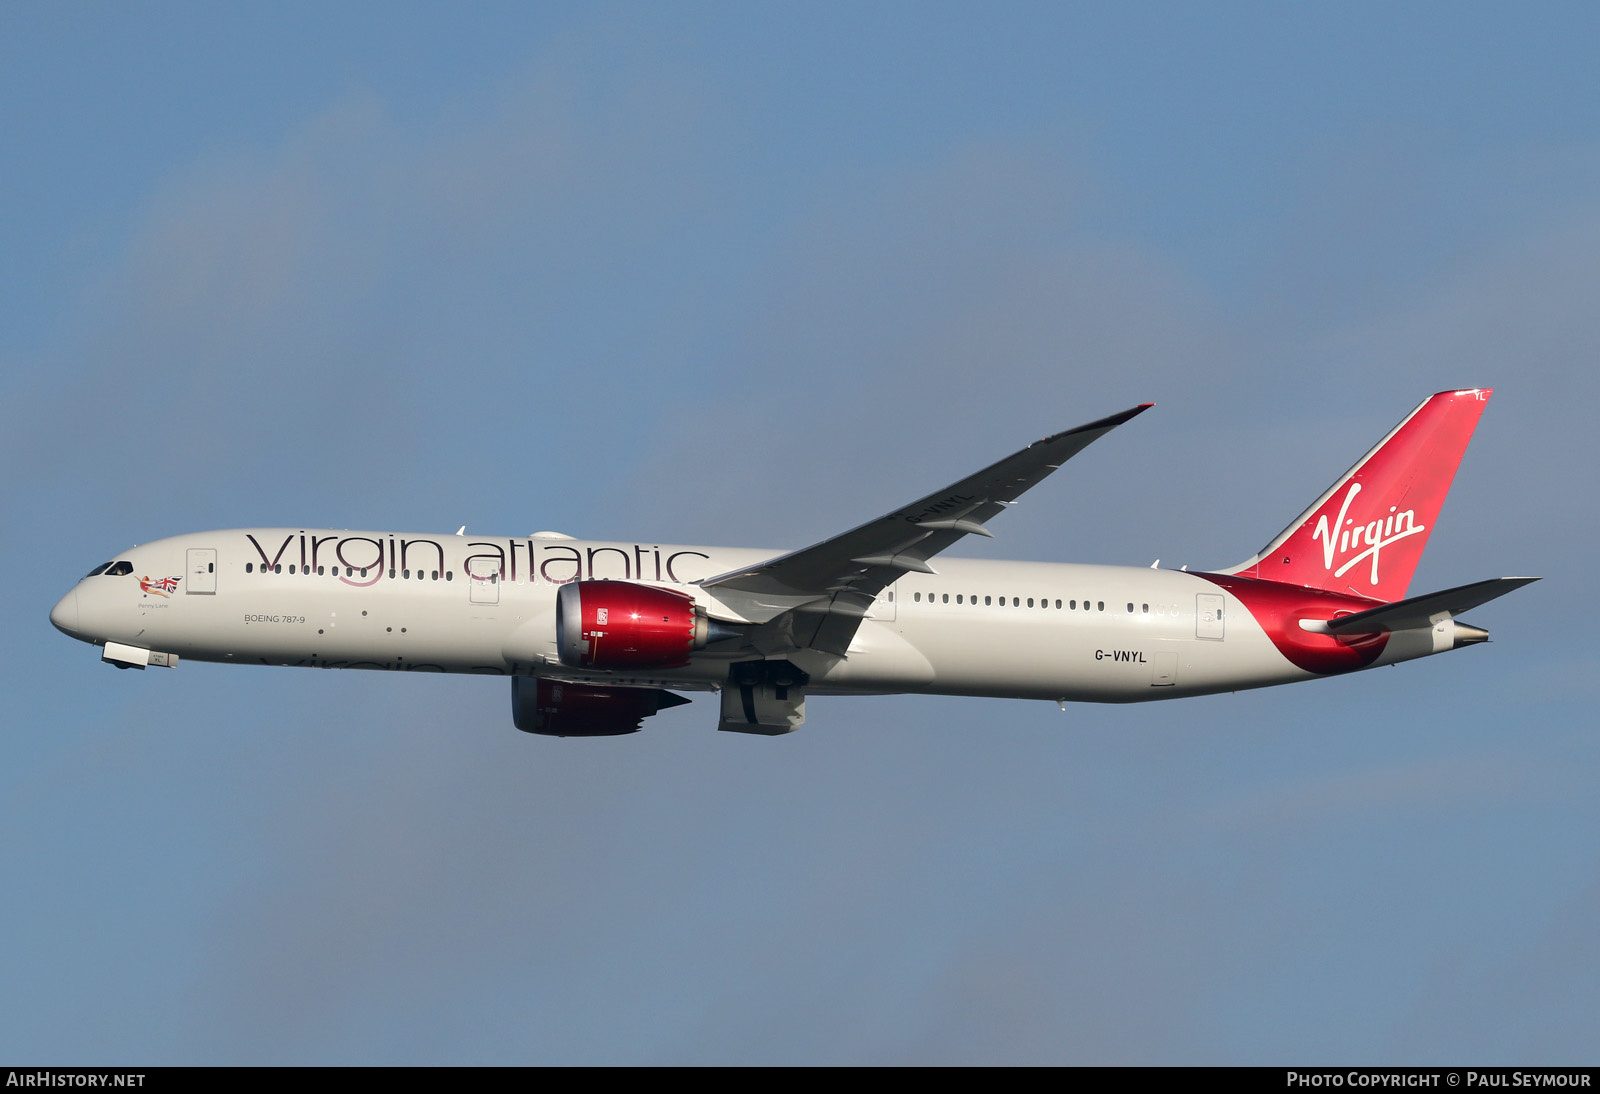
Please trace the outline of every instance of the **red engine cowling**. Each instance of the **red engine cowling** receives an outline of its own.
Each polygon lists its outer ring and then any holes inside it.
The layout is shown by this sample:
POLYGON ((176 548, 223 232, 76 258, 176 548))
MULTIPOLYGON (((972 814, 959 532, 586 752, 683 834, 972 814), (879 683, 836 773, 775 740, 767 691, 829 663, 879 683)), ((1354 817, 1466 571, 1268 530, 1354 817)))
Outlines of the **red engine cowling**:
POLYGON ((558 657, 562 663, 577 668, 616 669, 669 668, 688 664, 693 651, 706 646, 709 622, 703 612, 697 610, 692 596, 675 591, 621 581, 577 581, 562 587, 558 592, 556 619, 558 657))
POLYGON ((513 720, 516 728, 528 733, 567 737, 587 737, 620 735, 638 731, 643 719, 661 710, 689 702, 687 698, 662 689, 626 687, 606 687, 515 677, 512 681, 513 720))

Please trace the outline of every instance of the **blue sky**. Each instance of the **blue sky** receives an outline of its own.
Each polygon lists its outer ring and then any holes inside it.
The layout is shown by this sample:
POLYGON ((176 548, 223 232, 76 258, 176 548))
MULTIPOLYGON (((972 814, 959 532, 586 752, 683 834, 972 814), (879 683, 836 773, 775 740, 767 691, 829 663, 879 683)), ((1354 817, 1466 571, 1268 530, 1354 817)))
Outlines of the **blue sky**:
POLYGON ((1592 93, 1596 17, 1586 5, 363 5, 11 5, 0 20, 0 554, 13 581, 0 672, 8 710, 0 775, 0 1056, 42 1063, 1023 1063, 1593 1062, 1600 1035, 1600 823, 1590 665, 1600 308, 1600 102, 1592 93), (705 701, 668 711, 625 740, 551 741, 514 732, 504 682, 209 666, 119 674, 47 625, 48 607, 82 573, 126 545, 184 531, 250 525, 455 529, 794 547, 871 517, 1042 435, 1147 400, 1159 404, 1029 495, 973 554, 1069 561, 1227 565, 1252 553, 1424 395, 1475 384, 1496 387, 1415 588, 1528 572, 1547 580, 1472 614, 1496 641, 1445 658, 1287 689, 1127 708, 908 697, 812 700, 804 730, 784 739, 726 739, 705 701))

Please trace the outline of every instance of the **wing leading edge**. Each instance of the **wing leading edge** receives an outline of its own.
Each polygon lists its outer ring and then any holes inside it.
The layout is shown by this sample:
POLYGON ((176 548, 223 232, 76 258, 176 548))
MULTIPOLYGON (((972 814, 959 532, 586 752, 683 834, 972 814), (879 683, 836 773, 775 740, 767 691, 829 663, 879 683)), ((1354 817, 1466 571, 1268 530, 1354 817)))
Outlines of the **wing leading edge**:
POLYGON ((1044 438, 966 478, 885 515, 817 544, 701 581, 702 586, 716 595, 757 602, 781 612, 767 624, 763 652, 812 647, 841 657, 876 596, 906 572, 935 573, 929 560, 967 535, 990 536, 986 522, 1092 442, 1154 405, 1142 404, 1126 411, 1044 438))

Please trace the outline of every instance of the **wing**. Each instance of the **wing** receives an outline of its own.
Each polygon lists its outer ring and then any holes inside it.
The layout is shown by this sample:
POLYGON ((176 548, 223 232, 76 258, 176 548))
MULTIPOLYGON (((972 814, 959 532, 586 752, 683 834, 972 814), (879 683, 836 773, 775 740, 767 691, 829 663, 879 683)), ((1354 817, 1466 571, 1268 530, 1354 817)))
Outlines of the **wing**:
POLYGON ((929 560, 968 534, 991 536, 984 523, 1095 440, 1154 405, 1145 404, 1046 438, 940 491, 820 543, 702 581, 702 586, 717 596, 730 595, 781 614, 784 636, 774 638, 772 648, 814 648, 842 656, 876 595, 906 572, 935 573, 929 560))

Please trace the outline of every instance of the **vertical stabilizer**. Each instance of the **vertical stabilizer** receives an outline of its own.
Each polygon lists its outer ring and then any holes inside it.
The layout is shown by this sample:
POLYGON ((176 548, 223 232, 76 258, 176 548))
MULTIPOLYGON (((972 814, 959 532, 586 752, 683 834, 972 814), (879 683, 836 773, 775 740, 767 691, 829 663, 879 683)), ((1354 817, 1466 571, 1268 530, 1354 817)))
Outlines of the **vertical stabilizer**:
POLYGON ((1491 389, 1470 389, 1438 393, 1423 402, 1258 555, 1227 573, 1367 597, 1387 602, 1403 599, 1491 389))

